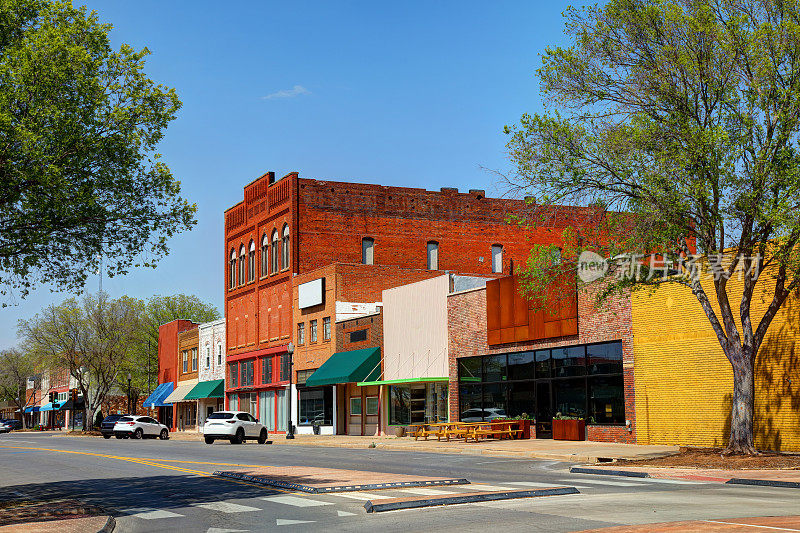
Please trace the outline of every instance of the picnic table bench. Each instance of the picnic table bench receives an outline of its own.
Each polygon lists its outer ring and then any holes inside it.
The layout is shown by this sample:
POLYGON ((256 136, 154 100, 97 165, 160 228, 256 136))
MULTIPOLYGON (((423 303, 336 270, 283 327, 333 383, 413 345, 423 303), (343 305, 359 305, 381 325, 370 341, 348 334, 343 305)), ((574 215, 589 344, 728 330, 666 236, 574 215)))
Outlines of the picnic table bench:
POLYGON ((450 438, 463 438, 465 442, 472 438, 476 443, 482 438, 515 438, 522 434, 523 430, 519 425, 518 421, 493 421, 491 422, 458 422, 436 423, 419 423, 409 425, 409 432, 417 441, 420 437, 426 440, 430 436, 436 436, 439 442, 443 438, 449 442, 450 438))

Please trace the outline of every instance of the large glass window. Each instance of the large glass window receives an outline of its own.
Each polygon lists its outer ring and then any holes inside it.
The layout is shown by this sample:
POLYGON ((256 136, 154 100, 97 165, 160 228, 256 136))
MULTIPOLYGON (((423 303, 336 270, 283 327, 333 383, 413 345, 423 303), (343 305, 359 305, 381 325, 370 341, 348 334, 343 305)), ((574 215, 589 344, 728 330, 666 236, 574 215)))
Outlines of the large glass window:
POLYGON ((570 347, 556 348, 552 350, 552 357, 555 377, 561 377, 580 376, 585 375, 586 371, 585 366, 586 362, 584 345, 575 347, 570 347))
POLYGON ((547 378, 551 376, 551 367, 550 350, 538 350, 535 352, 535 356, 536 378, 547 378))
POLYGON ((622 347, 620 342, 607 343, 590 345, 586 346, 589 371, 590 374, 603 374, 622 373, 622 347))
POLYGON ((261 359, 262 373, 261 379, 262 384, 268 384, 272 382, 272 362, 273 356, 266 356, 261 359))
POLYGON ((589 379, 589 409, 590 423, 595 423, 622 424, 625 420, 624 389, 623 377, 621 375, 610 377, 593 377, 589 379))
POLYGON ((405 425, 410 423, 410 388, 401 386, 389 386, 389 425, 405 425))
POLYGON ((234 388, 238 387, 238 383, 239 373, 238 363, 234 362, 234 363, 229 364, 229 378, 230 388, 234 388))
POLYGON ((532 379, 535 377, 534 364, 534 352, 530 351, 525 352, 513 353, 508 354, 508 379, 513 380, 532 379))
POLYGON ((508 386, 509 390, 509 394, 507 414, 511 417, 526 415, 532 418, 535 414, 535 384, 532 380, 526 382, 510 383, 508 386))
POLYGON ((501 354, 483 357, 483 381, 488 382, 505 381, 507 378, 506 372, 507 368, 507 358, 506 354, 501 354))
POLYGON ((249 360, 241 363, 241 386, 252 386, 254 378, 254 360, 249 360))
POLYGON ((483 409, 484 421, 491 421, 498 418, 503 418, 507 416, 507 385, 502 383, 496 383, 494 384, 487 384, 483 386, 483 409))
POLYGON ((552 391, 555 415, 584 418, 586 415, 586 383, 584 378, 572 378, 574 379, 557 380, 553 380, 552 385, 552 391))
POLYGON ((461 384, 459 388, 460 420, 466 422, 483 420, 482 401, 482 385, 478 384, 461 384))
POLYGON ((333 415, 333 404, 332 387, 321 387, 319 388, 301 388, 298 390, 299 406, 299 425, 332 425, 333 415))
POLYGON ((458 358, 458 373, 460 382, 478 382, 482 381, 481 376, 482 376, 481 371, 482 357, 471 357, 467 358, 458 358))

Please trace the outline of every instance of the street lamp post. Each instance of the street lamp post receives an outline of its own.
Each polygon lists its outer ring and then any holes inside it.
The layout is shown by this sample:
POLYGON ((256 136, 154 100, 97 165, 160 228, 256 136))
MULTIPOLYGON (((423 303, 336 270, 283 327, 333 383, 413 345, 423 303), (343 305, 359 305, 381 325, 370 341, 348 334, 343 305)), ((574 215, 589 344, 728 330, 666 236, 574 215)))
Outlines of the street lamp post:
POLYGON ((292 416, 292 375, 294 345, 290 341, 287 347, 288 360, 289 380, 287 404, 288 414, 287 418, 288 424, 287 428, 286 439, 294 439, 292 416))

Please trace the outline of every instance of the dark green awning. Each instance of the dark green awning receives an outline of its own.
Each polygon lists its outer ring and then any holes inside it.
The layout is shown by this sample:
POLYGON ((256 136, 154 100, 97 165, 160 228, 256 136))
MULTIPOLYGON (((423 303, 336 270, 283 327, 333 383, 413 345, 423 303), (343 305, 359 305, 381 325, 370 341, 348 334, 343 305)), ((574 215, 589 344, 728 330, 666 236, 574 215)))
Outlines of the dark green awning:
POLYGON ((184 398, 186 400, 193 400, 209 398, 224 398, 224 379, 220 379, 218 380, 213 380, 200 382, 192 388, 192 390, 188 392, 184 398))
POLYGON ((336 353, 332 356, 306 380, 306 386, 310 387, 343 383, 370 381, 378 379, 381 372, 380 364, 381 358, 380 347, 375 347, 336 353))

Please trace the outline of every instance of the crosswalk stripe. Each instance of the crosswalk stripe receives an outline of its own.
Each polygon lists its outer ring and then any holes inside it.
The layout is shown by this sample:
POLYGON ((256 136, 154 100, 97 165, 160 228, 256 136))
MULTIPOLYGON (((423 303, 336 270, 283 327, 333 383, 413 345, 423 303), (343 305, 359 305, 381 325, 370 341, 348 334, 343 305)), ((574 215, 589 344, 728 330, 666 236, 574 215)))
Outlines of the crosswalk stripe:
MULTIPOLYGON (((636 483, 616 481, 607 480, 587 479, 580 479, 579 482, 586 484, 628 487, 643 486, 643 483, 636 483)), ((570 484, 573 480, 560 480, 561 483, 570 484)))
POLYGON ((393 496, 386 494, 381 495, 369 493, 359 492, 343 492, 341 493, 330 493, 329 495, 365 501, 370 500, 376 499, 389 498, 393 496))
POLYGON ((702 482, 686 480, 667 479, 659 478, 638 478, 637 480, 649 483, 677 484, 684 484, 693 485, 702 484, 702 482))
POLYGON ((560 482, 543 483, 539 482, 508 482, 509 484, 517 486, 537 488, 549 488, 557 486, 566 485, 580 489, 584 489, 589 487, 578 485, 571 482, 568 483, 560 482))
POLYGON ((276 519, 276 526, 304 524, 313 523, 315 522, 313 521, 302 520, 282 519, 276 519))
POLYGON ((147 520, 160 519, 167 518, 182 517, 183 515, 169 511, 154 509, 139 508, 130 510, 130 516, 131 516, 147 520))
POLYGON ((430 496, 435 496, 451 494, 455 494, 457 492, 443 490, 420 488, 406 488, 399 491, 405 493, 421 495, 430 496))
POLYGON ((223 501, 216 501, 218 502, 199 503, 194 505, 198 507, 213 511, 232 514, 233 513, 259 511, 259 508, 223 501))
MULTIPOLYGON (((483 484, 469 484, 463 485, 454 486, 467 492, 476 491, 489 491, 493 492, 504 491, 518 490, 517 488, 511 487, 483 484)), ((551 484, 547 486, 555 486, 551 484)))
POLYGON ((259 499, 276 503, 298 507, 308 507, 328 505, 333 505, 333 503, 287 495, 283 495, 279 496, 263 497, 259 499))

